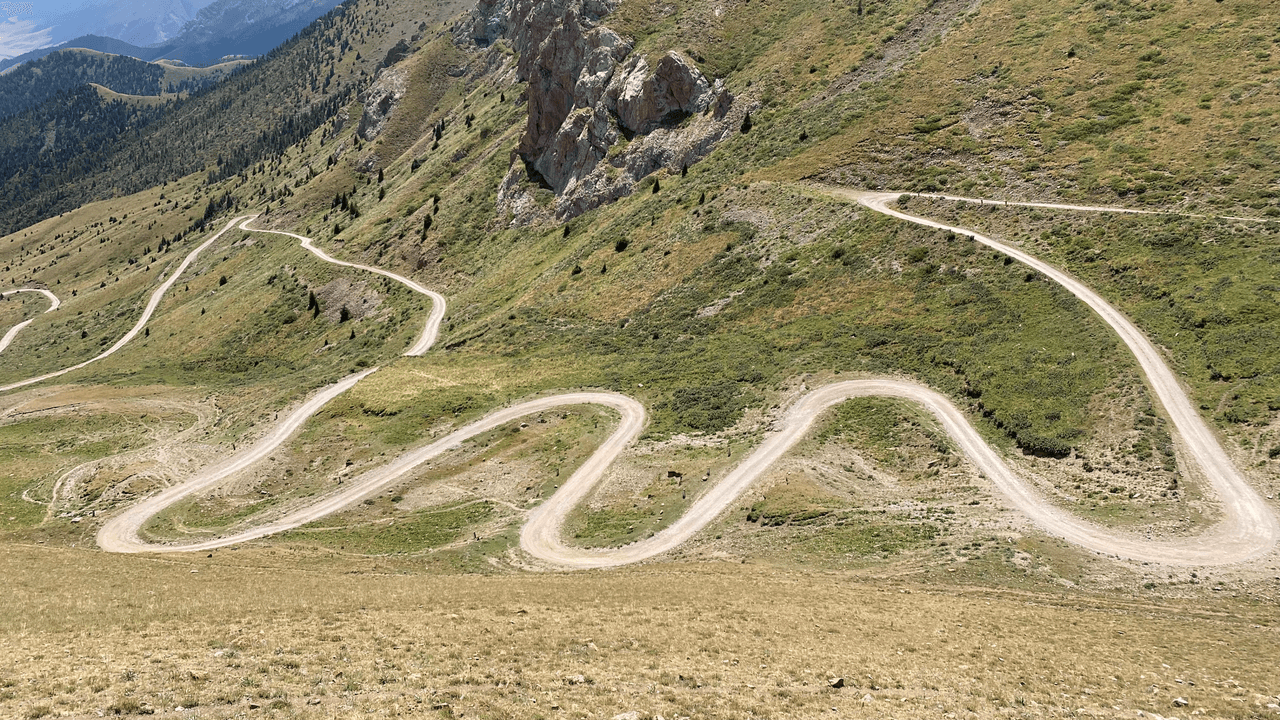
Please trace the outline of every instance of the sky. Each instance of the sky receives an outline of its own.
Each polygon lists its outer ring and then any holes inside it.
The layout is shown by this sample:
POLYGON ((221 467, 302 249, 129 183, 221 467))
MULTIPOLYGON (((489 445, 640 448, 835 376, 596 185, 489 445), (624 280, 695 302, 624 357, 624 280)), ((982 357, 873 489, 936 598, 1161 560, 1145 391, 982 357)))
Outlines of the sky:
POLYGON ((93 34, 112 37, 143 46, 157 42, 175 34, 201 8, 209 4, 212 0, 0 0, 0 59, 6 59, 39 48, 61 43, 84 34, 93 34))
POLYGON ((75 0, 52 0, 51 2, 41 1, 38 11, 34 2, 0 2, 0 59, 6 59, 50 44, 52 40, 50 19, 72 7, 75 0))

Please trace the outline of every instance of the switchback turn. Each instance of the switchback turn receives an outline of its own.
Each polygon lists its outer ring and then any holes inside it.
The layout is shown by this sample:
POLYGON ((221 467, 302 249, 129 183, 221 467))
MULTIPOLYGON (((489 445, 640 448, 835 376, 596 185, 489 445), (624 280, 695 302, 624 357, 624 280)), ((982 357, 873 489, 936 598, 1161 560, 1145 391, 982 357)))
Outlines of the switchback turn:
MULTIPOLYGON (((1190 459, 1201 467, 1223 505, 1223 520, 1198 536, 1157 542, 1101 527, 1055 507, 1013 472, 949 399, 922 385, 896 378, 871 377, 835 383, 814 389, 795 402, 760 446, 667 528, 648 538, 620 548, 590 549, 568 546, 562 540, 563 521, 603 477, 610 464, 637 439, 646 421, 644 407, 632 398, 610 392, 578 392, 533 399, 494 412, 431 443, 409 451, 349 482, 346 487, 270 522, 225 536, 184 544, 148 543, 137 536, 144 524, 157 513, 266 457, 327 403, 377 369, 355 374, 319 391, 252 447, 124 511, 100 528, 97 540, 102 549, 115 552, 185 552, 224 547, 295 528, 356 504, 405 478, 413 469, 466 440, 526 415, 568 405, 596 404, 612 408, 621 414, 621 422, 611 435, 553 496, 530 512, 520 534, 521 549, 542 561, 565 568, 600 568, 635 563, 670 550, 690 539, 734 504, 769 467, 798 442, 827 408, 854 397, 894 397, 918 403, 935 415, 950 438, 1011 503, 1042 529, 1094 552, 1145 562, 1190 566, 1238 563, 1270 553, 1280 536, 1280 525, 1271 509, 1246 482, 1152 344, 1124 315, 1074 277, 1020 250, 969 230, 910 215, 888 206, 899 194, 827 189, 833 194, 853 199, 869 209, 909 222, 964 234, 1034 268, 1072 292, 1105 320, 1134 354, 1154 395, 1169 415, 1190 459)), ((301 235, 251 229, 245 220, 241 229, 289 235, 323 260, 388 276, 432 297, 434 306, 422 338, 406 355, 420 355, 433 345, 444 310, 444 298, 407 279, 377 268, 334 260, 301 235)), ((1132 212, 1126 209, 1046 205, 1079 211, 1132 212)))

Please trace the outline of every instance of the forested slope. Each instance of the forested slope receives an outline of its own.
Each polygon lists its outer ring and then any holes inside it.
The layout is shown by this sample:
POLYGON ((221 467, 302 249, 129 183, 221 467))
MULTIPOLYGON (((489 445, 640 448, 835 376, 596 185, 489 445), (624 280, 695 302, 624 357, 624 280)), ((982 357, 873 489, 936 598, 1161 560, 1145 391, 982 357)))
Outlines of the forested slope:
POLYGON ((79 50, 67 50, 53 53, 39 60, 22 66, 0 76, 0 118, 17 114, 62 92, 92 83, 97 83, 120 93, 136 95, 158 95, 164 91, 165 68, 130 57, 79 50))
MULTIPOLYGON (((65 166, 19 153, 18 167, 11 167, 0 188, 9 201, 0 210, 0 230, 10 231, 93 200, 132 192, 197 172, 208 171, 216 178, 232 174, 261 161, 299 141, 352 100, 380 66, 391 46, 416 34, 418 46, 428 26, 423 16, 442 22, 460 6, 446 1, 428 9, 401 7, 375 15, 373 2, 350 0, 313 23, 277 49, 220 84, 169 107, 161 118, 113 143, 83 148, 85 152, 63 157, 65 166)), ((21 137, 30 131, 21 128, 0 132, 0 136, 21 137)), ((42 110, 41 117, 56 116, 60 111, 56 107, 42 110)))

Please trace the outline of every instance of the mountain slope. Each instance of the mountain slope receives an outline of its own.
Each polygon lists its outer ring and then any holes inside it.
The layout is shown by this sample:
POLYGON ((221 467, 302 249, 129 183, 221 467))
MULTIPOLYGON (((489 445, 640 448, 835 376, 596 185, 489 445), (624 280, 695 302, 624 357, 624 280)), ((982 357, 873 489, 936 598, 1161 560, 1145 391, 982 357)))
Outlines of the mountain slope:
MULTIPOLYGON (((148 334, 100 363, 18 398, 2 426, 11 462, 0 482, 0 533, 14 544, 70 564, 107 516, 261 438, 316 388, 354 372, 380 368, 312 418, 261 466, 159 515, 142 533, 155 542, 227 533, 272 519, 506 404, 576 388, 601 388, 633 396, 650 414, 644 434, 562 526, 568 542, 618 548, 668 527, 757 446, 798 398, 818 386, 867 375, 904 376, 942 392, 1053 509, 1141 538, 1188 538, 1222 513, 1116 335, 1061 286, 964 235, 902 223, 831 196, 814 179, 860 187, 966 190, 989 197, 1086 200, 1270 217, 1277 166, 1268 151, 1275 89, 1261 43, 1273 37, 1264 4, 1184 6, 1013 0, 825 3, 503 0, 424 31, 409 3, 354 3, 313 32, 65 177, 26 196, 49 218, 0 238, 0 266, 12 285, 57 288, 66 307, 27 326, 0 367, 0 383, 67 366, 114 342, 176 260, 205 239, 204 221, 254 211, 257 226, 304 233, 335 258, 392 269, 448 296, 438 347, 424 357, 403 358, 428 312, 420 300, 381 280, 320 263, 288 237, 228 233, 158 307, 148 334)), ((289 534, 167 564, 84 555, 85 585, 104 561, 138 574, 127 586, 217 580, 228 623, 272 617, 243 568, 265 567, 323 584, 339 574, 483 574, 469 608, 439 607, 479 628, 510 627, 494 657, 457 647, 421 663, 371 638, 362 676, 334 658, 347 636, 293 648, 307 628, 289 624, 257 690, 305 718, 356 703, 400 713, 418 689, 446 714, 524 716, 536 705, 587 714, 858 716, 1167 713, 1186 702, 1207 715, 1240 715, 1241 698, 1264 707, 1271 693, 1259 664, 1214 653, 1240 612, 1274 607, 1275 557, 1214 570, 1145 566, 1080 552, 1030 527, 918 406, 867 398, 836 407, 735 505, 673 555, 621 576, 638 589, 601 592, 599 576, 560 576, 539 604, 491 591, 527 571, 517 529, 609 435, 615 416, 574 407, 500 427, 384 493, 289 534), (764 582, 707 593, 695 614, 718 619, 691 652, 679 612, 659 615, 679 632, 644 645, 634 600, 655 588, 667 604, 707 573, 738 577, 746 569, 806 589, 789 595, 764 582), (814 608, 813 596, 840 610, 807 619, 791 648, 854 626, 918 640, 864 656, 780 651, 772 606, 814 608), (1074 619, 1045 631, 1046 606, 1103 604, 1113 643, 1104 662, 1081 650, 1062 663, 1074 619), (895 599, 850 622, 866 598, 814 596, 808 581, 825 573, 895 599), (562 644, 594 668, 580 682, 547 656, 543 622, 574 628, 562 644), (1167 633, 1169 597, 1183 598, 1204 635, 1167 633), (948 662, 929 666, 977 617, 989 625, 948 662), (575 624, 560 608, 590 608, 607 596, 624 606, 575 624), (1021 613, 992 616, 973 598, 1017 598, 1021 613), (962 672, 971 661, 1014 670, 987 682, 962 672), (644 652, 685 666, 637 677, 644 652), (936 601, 954 595, 957 610, 938 621, 936 601), (312 683, 343 668, 345 685, 312 683)), ((1088 213, 903 198, 909 210, 981 230, 1081 277, 1151 337, 1232 459, 1264 498, 1280 492, 1279 226, 1224 218, 1088 213)), ((242 668, 260 642, 223 631, 173 643, 185 616, 153 648, 173 667, 121 677, 117 701, 251 712, 242 668), (209 660, 180 696, 183 651, 209 660)), ((11 668, 18 702, 46 703, 58 668, 11 668)), ((56 695, 57 710, 92 715, 110 700, 88 679, 56 695)), ((353 586, 333 607, 348 611, 368 589, 353 586)), ((94 651, 140 642, 124 629, 94 651)), ((38 623, 43 593, 18 604, 38 623)), ((32 657, 23 624, 12 657, 32 657)), ((95 601, 118 609, 118 591, 95 601)))
POLYGON ((0 61, 0 74, 10 68, 45 57, 52 53, 62 50, 78 48, 141 59, 148 53, 144 48, 113 38, 94 35, 90 34, 74 38, 58 45, 29 52, 15 57, 0 61))
POLYGON ((101 53, 93 50, 71 49, 56 52, 0 75, 0 120, 41 104, 60 93, 88 84, 97 84, 123 94, 153 96, 195 92, 215 83, 234 72, 243 63, 226 63, 208 68, 187 68, 141 61, 131 57, 101 53))
MULTIPOLYGON (((195 172, 207 172, 216 178, 234 174, 272 156, 308 134, 344 106, 380 65, 394 45, 426 30, 421 14, 406 7, 392 7, 375 26, 372 3, 351 1, 325 15, 289 41, 225 82, 175 105, 157 122, 117 143, 85 149, 89 153, 77 159, 76 171, 55 169, 49 176, 23 172, 7 179, 3 188, 13 200, 0 209, 0 227, 17 228, 97 198, 135 191, 195 172)), ((459 6, 445 2, 434 10, 436 18, 445 18, 459 6)))
MULTIPOLYGON (((463 308, 443 334, 444 346, 465 360, 516 355, 535 365, 574 356, 573 382, 624 388, 643 383, 655 414, 654 433, 719 432, 737 422, 789 373, 863 369, 904 371, 965 398, 992 430, 1029 453, 1053 457, 1104 453, 1113 434, 1161 451, 1142 458, 1140 483, 1159 513, 1172 512, 1166 433, 1159 421, 1126 423, 1096 418, 1089 408, 1109 397, 1142 398, 1128 362, 1092 320, 1017 268, 991 267, 969 246, 912 229, 884 238, 884 222, 849 219, 839 204, 792 183, 823 167, 809 159, 855 134, 888 127, 892 96, 910 83, 927 86, 937 69, 922 64, 941 49, 968 46, 979 16, 1003 17, 993 3, 977 12, 960 4, 905 5, 858 15, 820 6, 734 6, 722 20, 709 19, 695 3, 653 21, 642 3, 625 3, 587 29, 624 28, 635 58, 659 57, 680 32, 690 58, 711 73, 725 72, 734 131, 700 150, 701 162, 660 155, 644 174, 648 149, 674 147, 703 126, 697 113, 666 120, 658 94, 650 95, 657 123, 598 149, 592 173, 632 178, 621 196, 611 190, 589 209, 569 205, 566 225, 556 220, 556 206, 581 177, 568 175, 560 197, 521 174, 543 146, 526 140, 532 133, 561 132, 588 108, 522 81, 544 77, 551 91, 580 76, 579 60, 551 52, 523 71, 511 49, 549 48, 546 35, 582 33, 555 4, 494 3, 456 27, 460 32, 389 54, 404 56, 300 144, 281 148, 271 163, 255 165, 227 153, 203 180, 240 201, 271 206, 276 222, 321 229, 320 238, 375 263, 395 263, 452 287, 463 308), (859 77, 871 79, 862 92, 845 92, 859 77), (760 39, 749 46, 730 41, 744 34, 760 39), (557 324, 562 317, 576 318, 571 332, 557 324), (866 51, 873 41, 885 61, 866 51)), ((625 54, 609 70, 639 77, 635 87, 658 88, 660 61, 642 67, 625 54)), ((208 105, 165 131, 185 136, 211 129, 214 110, 208 105)), ((920 167, 891 157, 875 167, 886 178, 910 182, 920 167)), ((924 124, 899 142, 917 142, 949 128, 924 124)), ((1276 380, 1267 374, 1250 397, 1262 397, 1276 380)), ((253 85, 232 83, 235 92, 252 97, 253 85)))

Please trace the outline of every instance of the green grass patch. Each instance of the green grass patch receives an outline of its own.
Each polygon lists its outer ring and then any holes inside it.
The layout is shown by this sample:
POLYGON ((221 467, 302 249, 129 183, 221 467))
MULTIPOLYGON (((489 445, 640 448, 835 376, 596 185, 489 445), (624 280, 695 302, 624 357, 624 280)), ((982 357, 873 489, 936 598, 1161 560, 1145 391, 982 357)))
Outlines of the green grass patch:
POLYGON ((855 517, 831 526, 825 527, 813 535, 797 541, 796 547, 798 551, 828 555, 860 557, 881 557, 895 555, 930 543, 939 533, 938 527, 928 523, 907 523, 893 524, 869 521, 869 516, 855 517))
POLYGON ((372 554, 389 554, 413 552, 437 548, 459 539, 466 534, 466 530, 491 518, 495 509, 492 503, 481 501, 415 511, 386 521, 358 524, 348 527, 341 525, 352 520, 349 514, 337 515, 314 524, 281 535, 281 540, 372 554))

